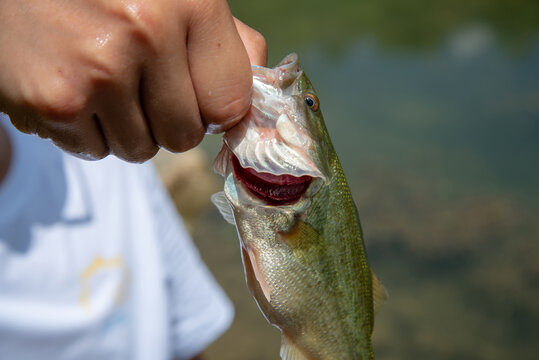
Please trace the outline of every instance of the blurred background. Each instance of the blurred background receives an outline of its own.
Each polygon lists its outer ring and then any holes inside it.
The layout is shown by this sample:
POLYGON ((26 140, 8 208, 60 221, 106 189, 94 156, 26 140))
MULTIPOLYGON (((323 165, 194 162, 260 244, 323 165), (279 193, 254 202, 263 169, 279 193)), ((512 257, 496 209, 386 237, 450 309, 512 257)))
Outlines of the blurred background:
MULTIPOLYGON (((359 209, 370 262, 391 296, 377 317, 373 336, 377 360, 460 359, 539 359, 539 118, 539 2, 535 0, 392 0, 376 1, 354 0, 275 0, 269 1, 229 0, 234 15, 262 33, 267 40, 271 67, 291 52, 298 52, 302 66, 317 89, 325 119, 359 209)), ((220 136, 211 136, 197 149, 177 157, 162 153, 156 162, 207 264, 235 304, 237 317, 231 329, 205 352, 206 360, 252 360, 279 359, 280 332, 265 322, 246 288, 235 229, 224 221, 209 202, 209 195, 222 189, 222 180, 211 172, 210 165, 220 146, 220 136)))

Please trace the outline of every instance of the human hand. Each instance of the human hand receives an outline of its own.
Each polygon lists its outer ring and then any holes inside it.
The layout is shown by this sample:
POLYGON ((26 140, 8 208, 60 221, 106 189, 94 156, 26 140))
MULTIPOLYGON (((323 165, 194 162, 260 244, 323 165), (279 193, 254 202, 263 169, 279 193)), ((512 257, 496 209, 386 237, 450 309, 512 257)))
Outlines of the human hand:
POLYGON ((226 0, 1 0, 0 5, 0 111, 7 113, 20 131, 51 139, 60 147, 73 153, 98 159, 110 153, 130 161, 144 161, 152 157, 160 146, 174 152, 185 151, 197 145, 206 132, 219 132, 233 126, 249 108, 252 79, 249 61, 259 65, 266 65, 266 45, 261 35, 232 17, 226 0))

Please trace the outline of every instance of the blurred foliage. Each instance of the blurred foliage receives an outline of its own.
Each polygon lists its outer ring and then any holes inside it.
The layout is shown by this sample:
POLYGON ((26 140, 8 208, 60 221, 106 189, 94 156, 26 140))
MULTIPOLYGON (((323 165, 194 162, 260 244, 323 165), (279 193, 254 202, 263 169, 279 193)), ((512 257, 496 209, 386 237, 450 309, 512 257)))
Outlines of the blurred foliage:
POLYGON ((382 46, 393 49, 427 49, 437 46, 450 33, 464 26, 478 23, 486 25, 492 28, 501 42, 513 49, 519 49, 528 44, 539 31, 539 0, 381 0, 377 1, 359 0, 293 0, 252 1, 248 0, 229 0, 233 14, 241 20, 261 32, 266 38, 271 54, 278 53, 271 63, 293 49, 315 46, 322 46, 337 52, 356 42, 359 37, 375 37, 382 46))

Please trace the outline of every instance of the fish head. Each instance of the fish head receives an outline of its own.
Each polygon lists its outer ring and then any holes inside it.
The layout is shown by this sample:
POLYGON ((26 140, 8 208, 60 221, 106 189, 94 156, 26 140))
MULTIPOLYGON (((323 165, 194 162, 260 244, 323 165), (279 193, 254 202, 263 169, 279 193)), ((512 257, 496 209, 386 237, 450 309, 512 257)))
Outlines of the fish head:
POLYGON ((285 211, 300 211, 308 205, 310 198, 319 191, 321 187, 329 181, 329 162, 331 151, 331 145, 321 112, 318 98, 311 83, 300 67, 297 54, 289 54, 280 64, 273 68, 253 66, 253 91, 251 107, 245 117, 234 127, 227 131, 223 137, 223 146, 214 163, 214 170, 225 177, 225 194, 232 207, 278 207, 285 211))

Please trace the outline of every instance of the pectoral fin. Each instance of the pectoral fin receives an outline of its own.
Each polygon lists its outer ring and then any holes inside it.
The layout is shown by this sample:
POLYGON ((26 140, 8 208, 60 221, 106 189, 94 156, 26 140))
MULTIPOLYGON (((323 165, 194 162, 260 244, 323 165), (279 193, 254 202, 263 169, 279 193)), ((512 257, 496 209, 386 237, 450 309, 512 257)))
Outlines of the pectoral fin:
POLYGON ((280 355, 282 360, 308 360, 308 358, 302 353, 300 349, 295 346, 296 345, 292 343, 287 336, 283 335, 282 338, 282 342, 281 346, 280 355))
POLYGON ((211 196, 211 200, 212 202, 217 208, 225 220, 229 223, 233 225, 235 225, 235 221, 232 209, 230 205, 227 200, 223 191, 215 193, 211 196))
POLYGON ((242 254, 248 285, 258 301, 262 300, 260 293, 260 291, 269 305, 270 302, 270 289, 263 275, 263 273, 259 263, 257 254, 251 249, 247 249, 242 246, 242 254))
POLYGON ((372 283, 373 305, 375 315, 388 298, 388 293, 385 287, 377 277, 371 268, 372 283))

